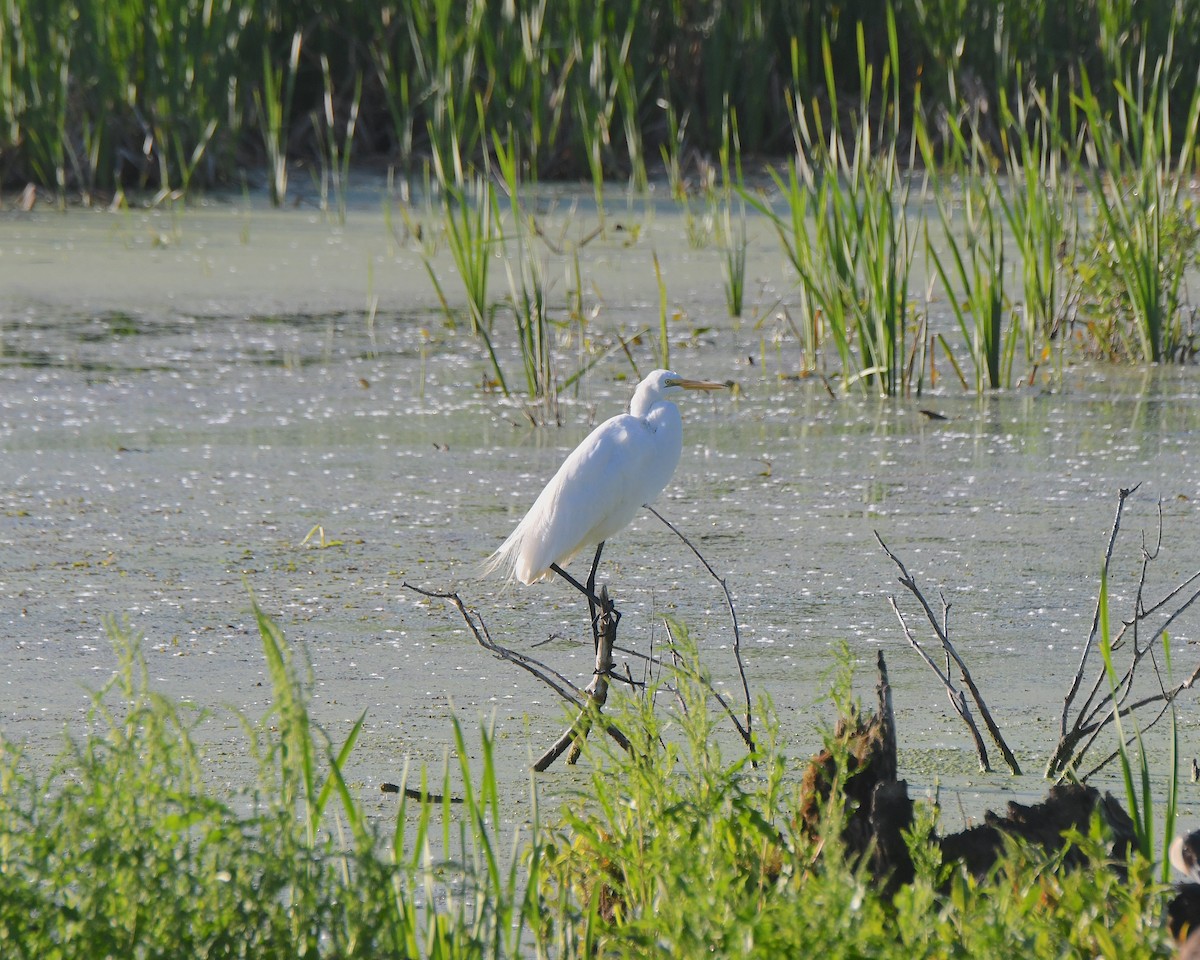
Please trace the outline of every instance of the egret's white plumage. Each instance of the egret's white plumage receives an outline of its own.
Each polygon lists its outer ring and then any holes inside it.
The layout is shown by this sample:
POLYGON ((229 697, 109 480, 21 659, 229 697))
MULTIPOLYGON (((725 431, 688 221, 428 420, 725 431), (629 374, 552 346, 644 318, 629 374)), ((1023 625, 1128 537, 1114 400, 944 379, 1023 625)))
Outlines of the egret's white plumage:
POLYGON ((526 585, 550 575, 552 563, 562 566, 584 546, 602 543, 628 524, 642 505, 652 502, 668 483, 678 463, 682 447, 682 422, 675 404, 666 398, 687 389, 712 390, 724 388, 724 384, 683 379, 671 371, 655 370, 637 386, 627 414, 615 416, 598 426, 566 459, 526 515, 486 564, 486 573, 500 571, 526 585))

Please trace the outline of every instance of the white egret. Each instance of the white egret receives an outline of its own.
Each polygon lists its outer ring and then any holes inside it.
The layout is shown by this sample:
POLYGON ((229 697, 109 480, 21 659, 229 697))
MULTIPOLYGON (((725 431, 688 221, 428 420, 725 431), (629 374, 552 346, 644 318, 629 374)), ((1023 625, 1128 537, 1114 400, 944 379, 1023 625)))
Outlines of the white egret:
POLYGON ((727 384, 685 379, 670 371, 659 369, 649 374, 636 388, 628 414, 614 416, 593 430, 566 459, 518 525, 486 563, 485 573, 500 571, 526 585, 557 573, 588 596, 590 605, 595 603, 595 575, 605 540, 624 528, 642 505, 651 503, 670 481, 682 451, 682 423, 677 407, 667 397, 689 390, 723 390, 727 384), (586 588, 561 568, 581 549, 594 543, 597 547, 586 588))

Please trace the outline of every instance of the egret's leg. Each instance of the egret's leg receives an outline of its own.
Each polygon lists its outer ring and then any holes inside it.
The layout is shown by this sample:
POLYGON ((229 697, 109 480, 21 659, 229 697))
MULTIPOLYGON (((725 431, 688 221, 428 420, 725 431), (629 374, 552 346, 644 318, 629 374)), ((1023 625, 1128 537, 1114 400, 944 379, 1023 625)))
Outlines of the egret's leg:
POLYGON ((600 541, 597 546, 587 583, 587 592, 589 605, 590 621, 592 625, 595 645, 598 649, 599 642, 597 606, 598 602, 595 591, 595 583, 598 566, 604 546, 604 541, 600 541))
MULTIPOLYGON (((598 648, 599 642, 599 617, 598 610, 604 610, 606 605, 597 595, 595 591, 595 582, 597 570, 604 544, 602 541, 597 547, 586 586, 582 584, 555 562, 549 568, 585 595, 589 603, 590 621, 592 626, 594 643, 598 648)), ((607 606, 615 616, 620 615, 612 606, 610 600, 607 606)))
POLYGON ((588 587, 581 583, 556 563, 552 563, 548 568, 561 577, 587 597, 590 604, 600 605, 599 598, 594 595, 588 587))

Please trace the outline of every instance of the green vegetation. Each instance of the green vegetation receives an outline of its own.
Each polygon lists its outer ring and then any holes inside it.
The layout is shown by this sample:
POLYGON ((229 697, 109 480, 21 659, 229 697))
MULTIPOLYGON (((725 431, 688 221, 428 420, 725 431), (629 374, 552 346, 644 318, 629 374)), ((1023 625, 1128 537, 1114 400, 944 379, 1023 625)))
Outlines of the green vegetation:
MULTIPOLYGON (((839 842, 842 804, 829 802, 815 838, 800 820, 795 774, 766 704, 755 756, 724 757, 710 684, 700 667, 672 675, 673 697, 639 696, 610 717, 631 735, 630 754, 593 740, 586 761, 594 765, 591 786, 545 826, 536 814, 511 847, 495 779, 492 741, 485 731, 477 751, 453 725, 459 804, 450 805, 450 769, 443 778, 442 799, 399 800, 395 823, 374 823, 341 773, 363 729, 362 717, 341 746, 333 744, 308 714, 309 682, 301 653, 255 608, 272 687, 272 708, 262 719, 241 719, 254 780, 229 796, 204 778, 199 715, 151 690, 137 639, 115 626, 110 632, 120 668, 110 685, 95 695, 86 736, 69 742, 47 779, 37 780, 17 747, 3 743, 0 770, 0 937, 5 957, 139 956, 288 957, 738 956, 1009 957, 1170 956, 1171 949, 1161 914, 1167 891, 1142 853, 1119 865, 1107 862, 1101 829, 1070 838, 1084 867, 1065 870, 1063 859, 1015 844, 986 879, 975 878, 956 865, 942 864, 929 839, 938 811, 923 806, 909 841, 917 876, 891 899, 839 842)), ((847 659, 833 684, 833 704, 841 712, 852 709, 847 659)), ((839 783, 852 776, 844 743, 828 734, 839 783)), ((692 648, 682 651, 683 662, 699 664, 692 648)))
MULTIPOLYGON (((920 89, 927 114, 957 117, 991 108, 992 133, 999 104, 1030 90, 1079 93, 1079 77, 1089 76, 1104 116, 1122 102, 1117 86, 1136 76, 1142 55, 1151 66, 1172 50, 1161 86, 1178 115, 1194 97, 1200 49, 1200 8, 1167 0, 1060 0, 1000 9, 985 0, 893 0, 891 24, 876 2, 820 0, 799 4, 767 0, 730 9, 655 0, 496 3, 407 0, 337 8, 314 0, 4 0, 0 5, 0 181, 33 179, 52 189, 88 192, 129 185, 171 190, 239 181, 244 165, 269 165, 273 190, 280 191, 282 156, 307 163, 330 157, 330 136, 357 141, 356 153, 388 157, 402 169, 417 170, 423 157, 434 162, 440 181, 462 187, 468 165, 480 166, 496 132, 521 131, 526 178, 588 178, 598 186, 616 176, 644 185, 649 156, 676 170, 687 151, 716 156, 736 115, 740 148, 748 157, 788 153, 796 106, 821 100, 827 110, 837 109, 827 81, 831 65, 838 95, 862 97, 861 53, 878 75, 895 48, 896 109, 908 117, 920 89), (327 123, 331 112, 359 122, 327 123)), ((1061 122, 1078 117, 1063 96, 1061 122)))
POLYGON ((491 765, 491 739, 483 733, 481 786, 473 791, 461 731, 455 727, 460 772, 467 784, 464 816, 451 816, 449 804, 426 801, 414 812, 402 799, 392 831, 374 825, 341 773, 362 729, 362 717, 339 748, 310 720, 308 676, 300 652, 288 644, 277 626, 255 608, 272 686, 272 709, 258 721, 240 717, 253 779, 230 795, 206 782, 197 736, 203 716, 151 690, 138 639, 113 625, 109 630, 120 667, 113 681, 94 696, 85 738, 69 741, 46 781, 37 780, 16 745, 0 743, 0 950, 6 958, 127 957, 174 958, 183 956, 235 958, 516 956, 529 908, 526 879, 538 877, 537 859, 501 864, 499 807, 491 765))
MULTIPOLYGON (((584 283, 576 246, 574 304, 555 303, 552 260, 566 252, 544 235, 521 191, 543 179, 586 179, 594 192, 596 235, 610 240, 604 190, 617 178, 642 191, 658 170, 685 213, 691 245, 702 251, 716 237, 728 313, 762 322, 775 308, 746 303, 750 215, 770 225, 796 277, 776 302, 800 343, 799 374, 820 374, 831 388, 888 396, 919 394, 938 384, 937 358, 944 357, 965 391, 1011 388, 1048 365, 1061 373, 1069 345, 1092 357, 1139 363, 1189 361, 1198 351, 1192 273, 1200 266, 1200 214, 1188 187, 1200 161, 1200 5, 1160 0, 1064 0, 999 8, 982 0, 787 3, 766 0, 734 10, 648 0, 496 3, 413 0, 335 11, 315 1, 0 0, 0 185, 40 184, 59 199, 146 189, 156 203, 261 177, 273 203, 285 203, 297 170, 307 167, 323 207, 344 221, 352 158, 383 160, 404 186, 421 181, 432 222, 417 226, 426 267, 450 325, 464 312, 431 258, 443 243, 453 253, 470 328, 488 354, 490 382, 507 396, 521 382, 541 421, 553 421, 557 391, 597 361, 581 351, 563 377, 558 340, 574 337, 584 283), (522 374, 507 371, 499 317, 510 317, 522 374), (498 296, 488 284, 492 260, 503 257, 508 291, 498 296), (743 176, 748 158, 766 162, 766 175, 743 176)), ((665 277, 651 252, 659 294, 658 363, 669 359, 665 277)), ((638 224, 624 224, 626 244, 638 243, 638 224)))

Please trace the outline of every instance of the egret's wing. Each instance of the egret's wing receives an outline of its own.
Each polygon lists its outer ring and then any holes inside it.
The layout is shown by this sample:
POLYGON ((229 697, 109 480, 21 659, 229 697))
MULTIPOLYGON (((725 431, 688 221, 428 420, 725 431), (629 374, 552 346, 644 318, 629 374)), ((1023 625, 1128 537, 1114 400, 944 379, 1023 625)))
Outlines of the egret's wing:
POLYGON ((584 546, 605 539, 626 525, 645 501, 658 494, 661 486, 647 493, 645 479, 656 471, 650 469, 655 451, 653 435, 639 419, 624 415, 612 418, 596 429, 569 455, 520 524, 498 552, 497 567, 507 563, 516 578, 528 583, 544 575, 551 563, 564 563, 584 546))

